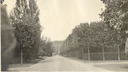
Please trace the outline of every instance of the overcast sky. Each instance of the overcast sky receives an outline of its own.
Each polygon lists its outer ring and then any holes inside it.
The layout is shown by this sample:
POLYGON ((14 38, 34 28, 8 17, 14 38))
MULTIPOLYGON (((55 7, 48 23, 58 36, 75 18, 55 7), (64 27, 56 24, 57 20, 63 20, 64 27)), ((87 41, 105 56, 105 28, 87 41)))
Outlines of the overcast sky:
MULTIPOLYGON (((38 0, 37 3, 40 10, 40 22, 44 29, 43 30, 42 35, 46 37, 49 37, 52 41, 57 40, 62 40, 66 39, 66 38, 72 31, 72 30, 75 26, 80 24, 80 23, 96 21, 102 20, 99 17, 99 13, 101 13, 101 8, 104 8, 104 4, 99 0, 38 0)), ((9 12, 12 6, 13 8, 15 1, 16 0, 5 0, 8 5, 8 10, 9 12), (10 1, 12 2, 9 2, 10 1)))

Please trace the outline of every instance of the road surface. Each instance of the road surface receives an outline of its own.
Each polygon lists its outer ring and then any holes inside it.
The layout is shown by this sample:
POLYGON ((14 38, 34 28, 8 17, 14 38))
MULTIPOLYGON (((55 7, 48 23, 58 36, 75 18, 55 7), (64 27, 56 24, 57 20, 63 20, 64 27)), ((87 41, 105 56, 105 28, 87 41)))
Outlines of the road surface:
MULTIPOLYGON (((97 67, 92 63, 84 63, 74 60, 64 57, 60 56, 57 55, 57 56, 50 57, 45 60, 43 60, 40 62, 34 65, 29 67, 29 68, 23 70, 26 71, 45 71, 43 72, 48 71, 48 72, 53 71, 67 71, 65 72, 70 71, 74 71, 78 72, 82 71, 93 72, 113 72, 115 71, 110 71, 106 69, 98 67, 97 67)), ((115 72, 117 72, 116 70, 115 72)))

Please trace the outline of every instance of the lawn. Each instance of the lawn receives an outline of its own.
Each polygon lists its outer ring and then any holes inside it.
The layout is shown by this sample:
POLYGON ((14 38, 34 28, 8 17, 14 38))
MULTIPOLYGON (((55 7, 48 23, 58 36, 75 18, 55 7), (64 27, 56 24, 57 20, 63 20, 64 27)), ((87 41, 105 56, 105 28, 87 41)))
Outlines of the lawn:
POLYGON ((44 59, 36 59, 28 63, 18 64, 9 64, 8 69, 8 71, 21 71, 27 68, 28 67, 29 67, 43 60, 47 58, 47 57, 42 58, 44 59))

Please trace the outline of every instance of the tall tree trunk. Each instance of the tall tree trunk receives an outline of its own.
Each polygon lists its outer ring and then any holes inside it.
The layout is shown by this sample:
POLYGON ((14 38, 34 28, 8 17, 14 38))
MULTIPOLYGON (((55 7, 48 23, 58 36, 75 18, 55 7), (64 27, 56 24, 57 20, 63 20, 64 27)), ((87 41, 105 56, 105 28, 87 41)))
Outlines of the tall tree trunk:
POLYGON ((128 39, 127 37, 125 44, 125 52, 128 56, 128 39))
POLYGON ((21 48, 21 64, 23 64, 23 50, 21 48))

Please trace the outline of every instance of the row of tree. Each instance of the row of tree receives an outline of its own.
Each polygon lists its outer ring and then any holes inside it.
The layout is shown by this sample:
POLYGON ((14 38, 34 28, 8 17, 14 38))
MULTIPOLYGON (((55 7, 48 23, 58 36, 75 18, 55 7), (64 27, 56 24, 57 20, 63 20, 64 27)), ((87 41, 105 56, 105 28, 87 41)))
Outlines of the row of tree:
POLYGON ((36 0, 16 0, 16 4, 12 11, 11 11, 10 15, 10 19, 11 25, 12 25, 14 29, 14 33, 17 40, 17 45, 14 51, 14 55, 15 59, 19 62, 20 60, 22 64, 22 62, 27 62, 34 59, 38 57, 39 51, 42 47, 42 49, 50 54, 52 53, 52 51, 48 52, 48 50, 51 50, 52 43, 51 42, 47 42, 43 39, 41 39, 41 36, 42 28, 40 24, 39 17, 39 10, 37 5, 36 0))
POLYGON ((125 37, 125 33, 123 32, 119 32, 115 30, 112 30, 105 25, 104 22, 94 22, 90 24, 87 23, 83 23, 82 25, 82 23, 74 28, 72 32, 63 43, 61 47, 61 50, 60 50, 63 55, 63 53, 67 54, 71 52, 69 51, 79 51, 81 53, 88 53, 88 48, 90 52, 91 53, 102 52, 102 48, 104 47, 104 52, 117 52, 118 48, 120 48, 120 51, 124 51, 125 46, 125 42, 126 38, 125 37), (82 51, 84 52, 81 52, 82 51))
POLYGON ((127 38, 128 22, 128 0, 101 0, 105 5, 106 9, 100 15, 103 20, 104 21, 98 22, 93 22, 89 24, 87 23, 82 23, 74 28, 72 32, 63 43, 60 50, 61 55, 66 55, 71 53, 74 52, 74 53, 77 52, 80 54, 81 57, 82 53, 86 53, 91 52, 89 53, 102 52, 104 49, 104 52, 117 52, 117 50, 120 51, 124 51, 125 49, 126 42, 127 38))

